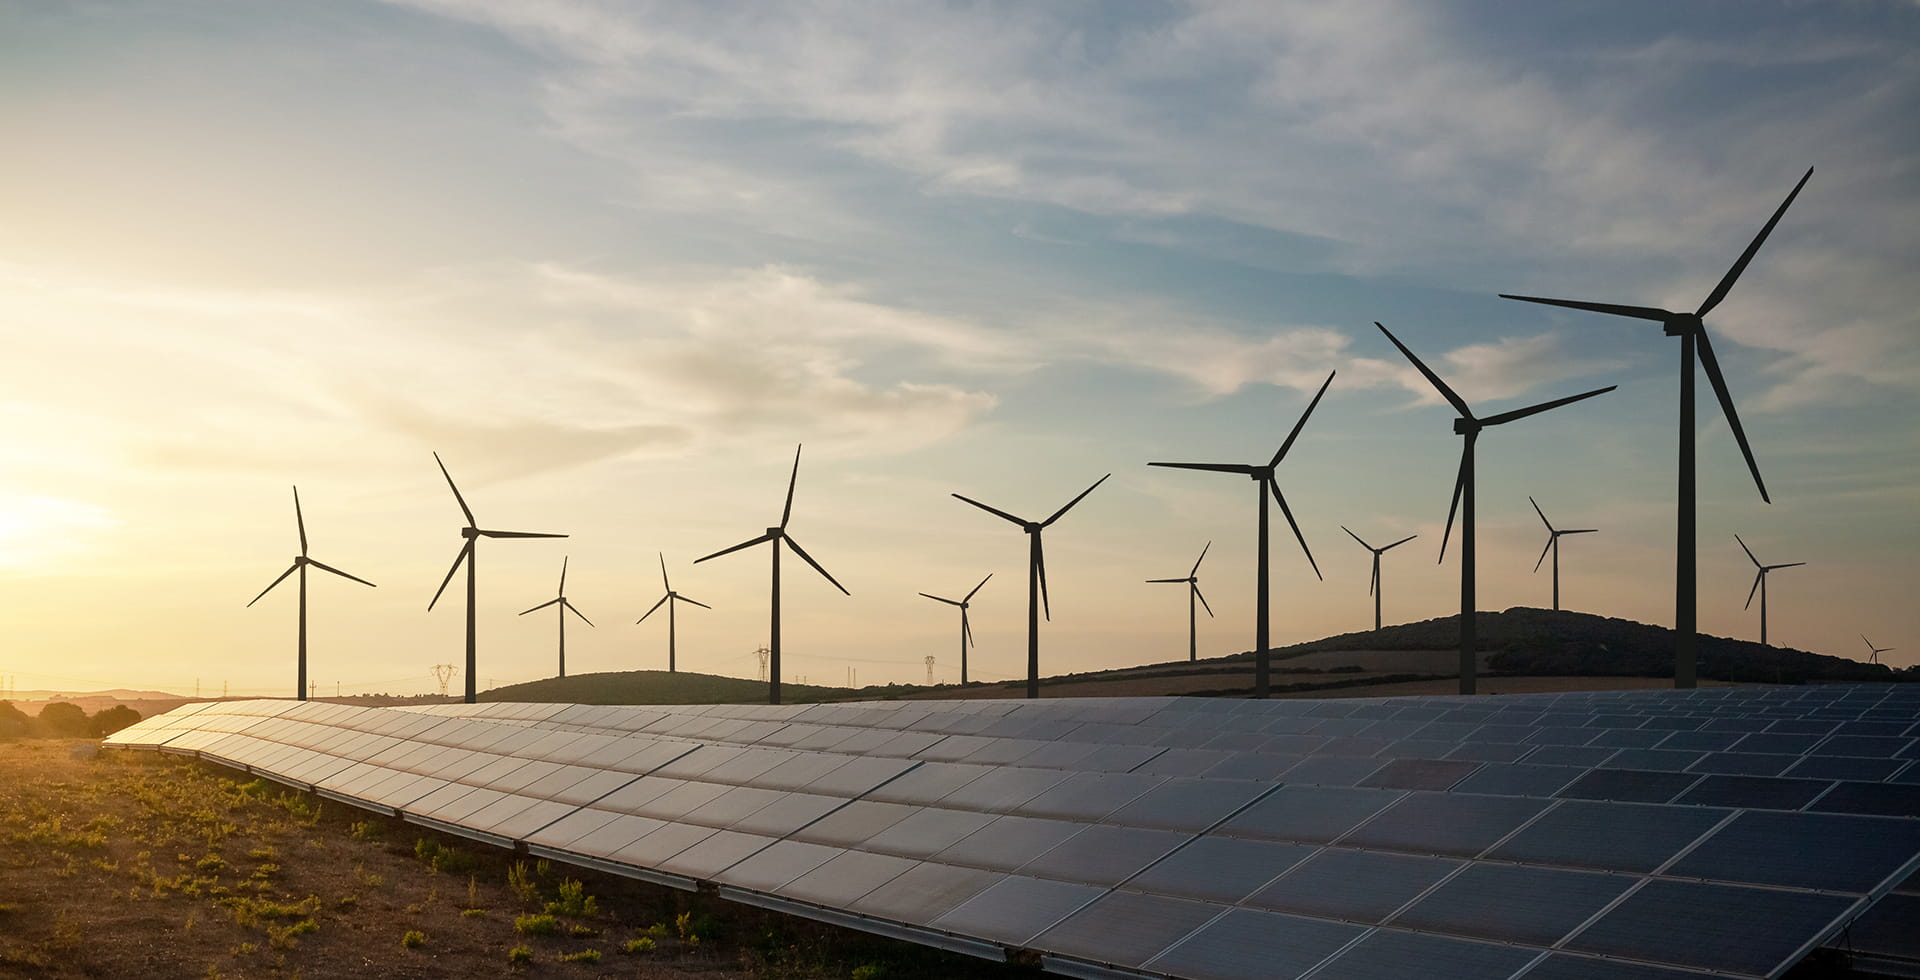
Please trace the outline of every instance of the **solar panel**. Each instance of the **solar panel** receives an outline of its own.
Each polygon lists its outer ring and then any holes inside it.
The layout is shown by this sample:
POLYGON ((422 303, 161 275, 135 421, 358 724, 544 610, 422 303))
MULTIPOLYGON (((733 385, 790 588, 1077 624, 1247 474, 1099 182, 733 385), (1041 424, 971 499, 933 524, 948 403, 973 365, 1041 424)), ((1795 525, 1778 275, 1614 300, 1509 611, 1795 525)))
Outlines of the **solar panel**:
POLYGON ((1037 950, 1046 969, 1087 977, 1110 969, 1171 978, 1517 976, 1548 980, 1674 980, 1706 974, 1771 978, 1847 926, 1897 957, 1920 889, 1920 689, 1862 686, 1572 693, 1479 699, 966 701, 795 706, 440 705, 406 710, 274 701, 193 705, 122 730, 109 743, 193 754, 454 833, 688 889, 711 882, 724 896, 993 956, 1001 946, 1037 950))

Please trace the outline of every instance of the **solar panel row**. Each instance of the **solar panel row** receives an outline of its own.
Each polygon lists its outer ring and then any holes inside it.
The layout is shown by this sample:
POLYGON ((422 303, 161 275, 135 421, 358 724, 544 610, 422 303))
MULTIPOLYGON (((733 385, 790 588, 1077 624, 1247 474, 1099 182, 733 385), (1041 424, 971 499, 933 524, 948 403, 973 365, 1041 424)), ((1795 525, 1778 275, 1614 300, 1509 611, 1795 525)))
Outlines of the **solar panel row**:
POLYGON ((1693 968, 1771 977, 1910 876, 1920 855, 1920 815, 1897 776, 1910 770, 1920 699, 1886 688, 1730 689, 1502 698, 1332 702, 1078 701, 654 707, 479 704, 400 711, 274 701, 188 707, 125 730, 113 742, 196 753, 459 833, 684 887, 710 880, 731 897, 967 949, 1034 948, 1067 973, 1112 968, 1178 977, 1392 976, 1663 977, 1693 968), (1776 737, 1744 754, 1781 758, 1782 773, 1816 759, 1900 761, 1877 781, 1595 767, 1626 752, 1669 751, 1697 763, 1756 736, 1776 737), (1563 754, 1639 733, 1583 766, 1563 754), (1524 748, 1491 760, 1462 754, 1477 747, 1524 748))

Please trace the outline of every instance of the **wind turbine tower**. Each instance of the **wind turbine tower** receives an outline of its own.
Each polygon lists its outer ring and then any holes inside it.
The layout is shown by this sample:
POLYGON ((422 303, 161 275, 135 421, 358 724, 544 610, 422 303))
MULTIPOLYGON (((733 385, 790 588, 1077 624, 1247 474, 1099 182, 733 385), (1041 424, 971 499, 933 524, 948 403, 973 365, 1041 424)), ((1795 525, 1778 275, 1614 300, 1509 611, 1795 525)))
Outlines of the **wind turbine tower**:
POLYGON ((564 589, 568 559, 563 555, 563 565, 556 598, 535 606, 518 614, 523 616, 549 606, 557 606, 558 630, 558 677, 562 678, 566 677, 565 645, 565 630, 566 614, 570 611, 584 622, 591 628, 594 624, 577 609, 564 595, 564 589))
POLYGON ((1751 608, 1754 596, 1757 591, 1760 599, 1760 642, 1767 646, 1767 595, 1766 582, 1768 573, 1773 570, 1804 565, 1804 562, 1769 565, 1762 565, 1736 533, 1736 540, 1757 569, 1755 579, 1744 608, 1751 608))
POLYGON ((1172 583, 1181 583, 1189 585, 1189 646, 1190 662, 1197 662, 1197 616, 1195 606, 1195 599, 1209 614, 1212 619, 1214 615, 1197 585, 1197 570, 1210 547, 1210 540, 1203 549, 1187 577, 1150 580, 1144 580, 1149 584, 1172 583))
MULTIPOLYGON (((971 599, 986 583, 991 577, 990 573, 961 600, 953 600, 922 592, 918 594, 924 597, 959 608, 961 613, 960 660, 961 685, 968 683, 968 647, 973 644, 968 614, 971 599)), ((927 660, 931 666, 932 657, 927 660)))
POLYGON ((669 639, 669 673, 676 672, 676 631, 674 602, 687 602, 698 607, 712 609, 710 606, 679 594, 672 589, 667 574, 663 553, 659 555, 665 594, 635 624, 642 623, 664 604, 668 607, 669 639))
POLYGON ((1593 533, 1598 529, 1556 529, 1546 517, 1533 498, 1529 496, 1529 500, 1549 532, 1550 537, 1533 571, 1537 572, 1551 551, 1553 560, 1552 571, 1552 592, 1553 604, 1552 608, 1556 611, 1560 610, 1559 567, 1558 541, 1562 535, 1585 533, 1593 533))
POLYGON ((297 665, 296 699, 308 700, 311 694, 311 686, 308 680, 307 635, 307 568, 311 566, 370 587, 375 584, 308 557, 307 537, 296 485, 293 492, 300 549, 289 568, 246 605, 250 607, 289 576, 298 573, 297 665))
POLYGON ((1383 588, 1381 576, 1381 557, 1386 551, 1416 538, 1417 534, 1411 535, 1378 548, 1373 547, 1343 525, 1342 529, 1357 542, 1372 553, 1372 570, 1369 593, 1374 598, 1375 612, 1375 632, 1380 631, 1382 624, 1381 608, 1383 588))

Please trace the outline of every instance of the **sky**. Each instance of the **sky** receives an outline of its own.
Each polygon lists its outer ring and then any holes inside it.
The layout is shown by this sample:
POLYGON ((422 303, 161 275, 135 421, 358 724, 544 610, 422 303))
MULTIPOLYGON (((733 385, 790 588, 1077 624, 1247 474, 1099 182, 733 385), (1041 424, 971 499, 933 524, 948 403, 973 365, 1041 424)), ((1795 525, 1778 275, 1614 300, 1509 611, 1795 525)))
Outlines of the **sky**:
POLYGON ((484 527, 566 533, 566 540, 487 540, 478 559, 481 686, 549 677, 556 665, 551 599, 565 556, 568 597, 597 627, 568 629, 570 673, 665 667, 660 571, 712 610, 680 607, 681 668, 753 677, 768 625, 765 548, 692 562, 777 524, 796 445, 804 444, 790 531, 852 594, 784 561, 784 675, 839 685, 958 679, 957 614, 917 593, 958 597, 991 572, 973 607, 973 679, 1024 677, 1026 543, 1017 528, 950 497, 956 492, 1037 520, 1108 472, 1113 477, 1045 533, 1053 618, 1041 628, 1044 673, 1184 658, 1187 600, 1176 585, 1204 546, 1202 656, 1252 648, 1255 499, 1244 477, 1146 467, 1148 461, 1265 462, 1330 373, 1336 377, 1277 474, 1323 579, 1274 513, 1274 645, 1371 627, 1370 556, 1341 527, 1377 544, 1418 533, 1383 562, 1388 623, 1458 612, 1458 547, 1437 561, 1459 450, 1450 410, 1372 325, 1383 322, 1485 415, 1610 384, 1615 392, 1485 432, 1478 446, 1479 608, 1549 604, 1538 504, 1558 526, 1599 528, 1562 541, 1563 606, 1671 626, 1678 345, 1655 325, 1500 300, 1503 291, 1693 310, 1810 165, 1815 174, 1708 327, 1770 493, 1762 503, 1704 378, 1699 389, 1700 629, 1757 639, 1741 536, 1765 563, 1807 562, 1770 578, 1771 641, 1864 659, 1863 632, 1898 666, 1920 662, 1920 285, 1920 3, 1628 2, 623 3, 558 0, 0 3, 0 576, 0 672, 18 690, 129 687, 282 695, 293 687, 293 583, 245 606, 297 553, 291 486, 299 486, 313 557, 378 585, 312 578, 311 673, 320 691, 436 691, 431 666, 463 660, 461 595, 426 606, 460 547, 461 514, 432 459, 437 450, 484 527))

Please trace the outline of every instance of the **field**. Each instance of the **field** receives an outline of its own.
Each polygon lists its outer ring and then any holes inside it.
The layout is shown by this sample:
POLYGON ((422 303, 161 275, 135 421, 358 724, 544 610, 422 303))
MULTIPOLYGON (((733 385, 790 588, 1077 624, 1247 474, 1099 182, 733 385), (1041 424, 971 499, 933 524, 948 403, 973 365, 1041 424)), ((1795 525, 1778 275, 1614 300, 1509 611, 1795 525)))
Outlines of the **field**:
POLYGON ((151 753, 97 752, 91 740, 0 740, 0 977, 291 978, 627 977, 654 980, 809 980, 813 978, 1008 977, 1007 967, 785 917, 703 896, 530 860, 299 793, 219 767, 151 753))

